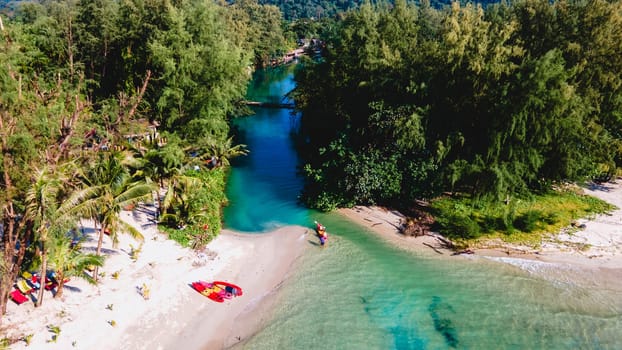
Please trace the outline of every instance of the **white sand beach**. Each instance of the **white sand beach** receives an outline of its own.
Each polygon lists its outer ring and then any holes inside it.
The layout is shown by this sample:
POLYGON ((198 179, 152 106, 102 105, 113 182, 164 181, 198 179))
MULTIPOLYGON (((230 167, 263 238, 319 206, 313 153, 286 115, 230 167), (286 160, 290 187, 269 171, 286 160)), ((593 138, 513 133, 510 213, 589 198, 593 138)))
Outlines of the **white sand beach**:
POLYGON ((446 249, 436 237, 441 237, 432 232, 423 236, 416 237, 406 236, 400 233, 399 230, 402 220, 405 216, 399 212, 394 210, 389 210, 385 208, 376 206, 356 206, 352 208, 342 208, 337 210, 337 212, 352 221, 368 228, 390 243, 402 249, 419 252, 438 252, 438 254, 451 254, 453 251, 446 249))
MULTIPOLYGON (((302 227, 290 226, 267 234, 255 235, 223 231, 201 254, 180 246, 156 231, 148 212, 122 212, 123 219, 142 231, 145 240, 137 260, 133 262, 129 253, 140 244, 128 236, 121 236, 117 247, 113 249, 109 237, 105 237, 103 248, 108 260, 100 271, 105 274, 96 287, 76 278, 67 283, 61 300, 53 299, 51 292, 45 292, 43 305, 38 309, 30 302, 20 305, 9 302, 8 310, 2 321, 8 337, 20 337, 33 334, 29 346, 23 341, 13 344, 10 349, 219 349, 249 337, 260 325, 274 293, 280 286, 308 244, 305 238, 308 230, 302 227), (243 296, 217 303, 194 291, 189 284, 198 280, 223 280, 239 285, 243 290, 243 296), (149 299, 145 300, 139 290, 144 283, 151 289, 149 299), (53 333, 48 330, 48 326, 60 327, 60 333, 56 341, 52 341, 53 333), (116 271, 119 275, 116 280, 112 276, 116 271)), ((84 246, 93 248, 96 244, 94 229, 85 223, 85 232, 93 236, 84 246)))

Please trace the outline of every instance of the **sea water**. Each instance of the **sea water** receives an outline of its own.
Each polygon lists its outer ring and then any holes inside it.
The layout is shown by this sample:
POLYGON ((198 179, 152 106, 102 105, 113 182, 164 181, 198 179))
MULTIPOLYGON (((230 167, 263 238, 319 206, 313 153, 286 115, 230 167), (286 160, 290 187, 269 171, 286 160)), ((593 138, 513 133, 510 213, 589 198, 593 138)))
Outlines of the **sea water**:
MULTIPOLYGON (((302 180, 296 170, 298 160, 289 134, 297 126, 296 116, 283 109, 256 109, 256 115, 235 121, 241 139, 251 149, 248 156, 235 162, 227 189, 230 204, 225 213, 225 227, 256 234, 285 225, 296 224, 312 227, 314 219, 321 221, 331 234, 328 246, 321 248, 314 236, 308 235, 309 248, 299 262, 298 268, 279 291, 279 299, 273 314, 268 317, 261 331, 235 348, 248 349, 570 349, 622 349, 622 290, 609 288, 598 280, 581 277, 573 267, 514 259, 467 257, 450 257, 405 251, 387 244, 374 234, 336 214, 322 214, 307 210, 298 203, 297 197, 302 186, 302 180)), ((256 100, 277 101, 295 86, 287 67, 278 71, 260 72, 250 89, 256 100)))

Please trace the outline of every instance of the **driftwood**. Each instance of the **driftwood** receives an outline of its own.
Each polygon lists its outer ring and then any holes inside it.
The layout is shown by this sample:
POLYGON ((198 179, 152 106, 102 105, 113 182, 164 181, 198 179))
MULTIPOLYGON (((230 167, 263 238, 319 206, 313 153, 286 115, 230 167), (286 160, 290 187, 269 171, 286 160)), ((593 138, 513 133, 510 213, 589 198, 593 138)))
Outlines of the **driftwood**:
POLYGON ((455 244, 450 240, 442 236, 434 234, 427 234, 427 235, 435 238, 442 243, 443 247, 449 249, 455 249, 455 244))
POLYGON ((471 254, 474 254, 474 251, 470 249, 465 249, 463 250, 457 251, 451 254, 454 255, 471 254))
POLYGON ((434 250, 437 253, 443 255, 443 252, 442 252, 432 245, 425 242, 423 242, 423 245, 427 246, 434 250))
POLYGON ((416 219, 412 218, 401 219, 401 223, 398 228, 399 232, 407 236, 412 236, 417 237, 425 235, 426 231, 429 227, 425 224, 420 222, 416 219))

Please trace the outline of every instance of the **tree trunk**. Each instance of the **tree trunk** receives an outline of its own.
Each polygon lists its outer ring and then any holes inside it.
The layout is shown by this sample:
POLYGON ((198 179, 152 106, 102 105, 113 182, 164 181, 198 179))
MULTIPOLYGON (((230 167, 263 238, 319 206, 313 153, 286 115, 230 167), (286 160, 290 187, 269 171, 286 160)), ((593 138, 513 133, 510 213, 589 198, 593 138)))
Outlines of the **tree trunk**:
POLYGON ((58 270, 56 270, 56 272, 57 290, 54 296, 55 299, 59 299, 62 298, 65 281, 65 276, 63 272, 58 270))
POLYGON ((32 221, 26 222, 22 221, 16 226, 12 208, 12 202, 5 209, 5 215, 3 219, 3 225, 4 229, 2 239, 2 245, 4 249, 3 259, 2 263, 8 272, 0 276, 0 326, 2 320, 1 316, 5 315, 10 292, 17 277, 26 251, 26 243, 32 235, 32 221), (19 238, 19 234, 24 228, 24 234, 19 238), (19 249, 14 249, 19 242, 19 249))
MULTIPOLYGON (((103 243, 103 239, 105 232, 106 226, 103 224, 101 224, 99 235, 98 243, 96 251, 96 255, 99 256, 101 255, 101 250, 103 243)), ((99 267, 95 266, 94 273, 93 279, 97 282, 98 280, 99 267)))
POLYGON ((37 297, 37 300, 34 307, 38 307, 42 305, 45 288, 46 283, 47 267, 46 238, 43 238, 41 243, 42 247, 41 254, 41 260, 42 260, 39 280, 40 286, 37 297))
MULTIPOLYGON (((0 326, 2 323, 2 319, 1 315, 5 315, 10 291, 12 287, 12 282, 11 278, 10 273, 0 275, 0 326)), ((6 240, 4 236, 11 234, 7 229, 7 225, 4 226, 3 241, 4 247, 2 264, 8 269, 8 268, 12 262, 13 256, 13 252, 10 248, 9 241, 11 240, 6 240)))
POLYGON ((2 206, 2 223, 3 231, 0 245, 3 249, 3 261, 0 263, 4 265, 5 273, 0 274, 0 326, 2 323, 2 315, 6 314, 8 299, 14 283, 19 273, 26 249, 26 243, 32 235, 33 222, 29 220, 20 220, 16 222, 17 215, 12 202, 12 193, 14 189, 9 171, 12 167, 13 163, 13 159, 8 146, 8 136, 12 134, 15 126, 15 119, 11 119, 6 124, 4 119, 8 115, 0 115, 0 144, 2 148, 3 156, 3 170, 4 190, 7 195, 2 206), (19 249, 16 249, 19 242, 19 249))
POLYGON ((162 188, 164 188, 164 184, 163 179, 159 179, 159 185, 156 191, 157 206, 156 211, 155 219, 156 223, 159 221, 159 217, 163 214, 163 209, 162 204, 161 193, 162 188))

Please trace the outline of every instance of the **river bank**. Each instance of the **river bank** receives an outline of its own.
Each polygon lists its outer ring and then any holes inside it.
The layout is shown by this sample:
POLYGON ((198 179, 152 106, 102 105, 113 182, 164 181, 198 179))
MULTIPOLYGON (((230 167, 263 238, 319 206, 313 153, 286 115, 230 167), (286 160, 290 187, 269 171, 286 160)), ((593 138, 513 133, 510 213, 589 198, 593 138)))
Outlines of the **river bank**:
MULTIPOLYGON (((540 262, 552 268, 556 267, 563 268, 571 267, 580 269, 582 275, 591 279, 595 277, 618 290, 622 290, 622 281, 618 281, 622 273, 622 179, 617 181, 603 184, 591 184, 583 189, 586 194, 601 199, 616 206, 617 209, 608 214, 577 220, 576 225, 561 232, 544 236, 539 248, 511 244, 499 241, 489 241, 471 249, 473 256, 461 254, 455 258, 484 258, 514 265, 524 269, 533 269, 533 264, 528 262, 540 262)), ((404 236, 397 230, 404 216, 398 212, 379 207, 369 206, 357 206, 337 211, 345 217, 368 228, 390 243, 403 249, 442 255, 454 255, 453 251, 445 248, 434 232, 419 237, 404 236)))
MULTIPOLYGON (((270 307, 271 297, 284 281, 309 243, 306 238, 308 230, 298 226, 289 226, 261 235, 241 234, 225 230, 200 253, 181 247, 158 232, 147 211, 122 212, 123 219, 144 233, 145 240, 135 262, 131 257, 131 250, 139 247, 139 243, 126 236, 120 236, 119 245, 113 249, 108 236, 104 241, 104 253, 107 257, 105 266, 100 271, 104 275, 96 287, 78 279, 68 282, 61 300, 53 299, 51 292, 46 292, 43 306, 36 309, 31 301, 19 306, 11 302, 3 319, 3 335, 14 339, 31 335, 30 344, 20 341, 12 345, 11 349, 166 349, 177 347, 188 349, 218 349, 251 335, 260 325, 270 307), (243 289, 244 295, 220 304, 212 301, 193 290, 189 284, 197 280, 224 280, 240 285, 243 289), (144 284, 150 289, 149 297, 144 299, 140 289, 144 284), (52 327, 58 327, 59 333, 54 341, 52 327)), ((92 250, 97 242, 94 228, 86 223, 83 231, 88 236, 83 248, 92 250)))

